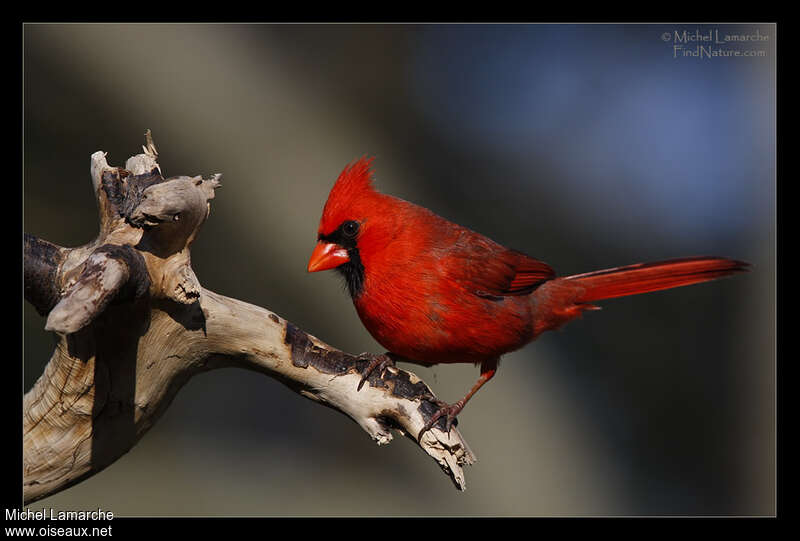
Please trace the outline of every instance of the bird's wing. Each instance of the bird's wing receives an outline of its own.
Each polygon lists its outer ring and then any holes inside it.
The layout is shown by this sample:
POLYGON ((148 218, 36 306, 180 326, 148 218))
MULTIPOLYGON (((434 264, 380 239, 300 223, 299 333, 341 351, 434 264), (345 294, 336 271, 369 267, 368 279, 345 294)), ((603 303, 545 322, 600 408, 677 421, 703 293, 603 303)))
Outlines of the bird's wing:
POLYGON ((555 271, 545 263, 530 257, 523 253, 512 250, 508 250, 511 256, 517 256, 514 278, 506 289, 507 294, 512 295, 524 295, 529 293, 535 289, 539 285, 546 281, 553 279, 556 275, 555 271))
POLYGON ((445 260, 449 260, 444 266, 449 278, 459 283, 467 289, 481 296, 492 297, 527 295, 544 282, 554 278, 556 273, 550 266, 521 252, 507 248, 475 232, 464 230, 457 237, 445 254, 445 260))

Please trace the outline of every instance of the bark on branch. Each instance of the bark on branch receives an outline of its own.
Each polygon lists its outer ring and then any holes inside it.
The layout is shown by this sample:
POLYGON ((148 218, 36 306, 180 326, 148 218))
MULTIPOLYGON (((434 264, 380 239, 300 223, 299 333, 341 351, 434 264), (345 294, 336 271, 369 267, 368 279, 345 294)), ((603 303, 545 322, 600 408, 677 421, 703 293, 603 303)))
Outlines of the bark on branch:
MULTIPOLYGON (((144 153, 128 159, 125 168, 110 167, 103 152, 92 154, 90 170, 99 210, 100 233, 92 243, 76 248, 63 248, 25 233, 24 240, 24 296, 47 320, 46 328, 59 334, 59 341, 42 376, 23 398, 24 500, 26 505, 66 488, 102 470, 133 447, 171 403, 177 392, 193 375, 215 368, 237 366, 272 376, 304 396, 348 415, 380 445, 390 442, 393 429, 414 440, 437 406, 424 397, 431 391, 415 374, 391 367, 372 374, 361 391, 355 391, 368 358, 338 351, 268 310, 203 289, 191 268, 190 247, 207 216, 221 176, 163 178, 148 130, 144 153)), ((444 434, 442 421, 416 443, 444 469, 459 489, 465 489, 463 467, 476 459, 456 428, 444 434)))

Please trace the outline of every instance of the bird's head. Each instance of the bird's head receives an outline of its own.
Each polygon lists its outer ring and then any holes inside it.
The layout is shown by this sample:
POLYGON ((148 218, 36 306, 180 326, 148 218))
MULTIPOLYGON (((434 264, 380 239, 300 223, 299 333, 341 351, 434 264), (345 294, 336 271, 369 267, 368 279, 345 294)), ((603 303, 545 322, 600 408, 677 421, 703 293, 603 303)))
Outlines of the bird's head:
POLYGON ((363 251, 371 249, 372 244, 380 238, 380 229, 382 220, 382 196, 372 186, 371 158, 363 157, 345 167, 339 176, 329 195, 323 211, 318 230, 317 242, 308 264, 308 272, 315 272, 332 269, 337 269, 345 278, 352 298, 358 297, 364 281, 363 251))

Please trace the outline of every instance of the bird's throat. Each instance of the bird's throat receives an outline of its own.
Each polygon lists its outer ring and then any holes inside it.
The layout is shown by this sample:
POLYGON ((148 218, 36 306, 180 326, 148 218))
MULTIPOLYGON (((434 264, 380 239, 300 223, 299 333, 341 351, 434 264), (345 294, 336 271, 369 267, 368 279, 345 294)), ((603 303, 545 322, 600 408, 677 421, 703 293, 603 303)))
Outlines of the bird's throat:
POLYGON ((363 265, 357 248, 350 248, 348 252, 349 261, 335 268, 344 278, 350 295, 353 300, 357 299, 361 294, 363 290, 365 275, 365 270, 363 265))

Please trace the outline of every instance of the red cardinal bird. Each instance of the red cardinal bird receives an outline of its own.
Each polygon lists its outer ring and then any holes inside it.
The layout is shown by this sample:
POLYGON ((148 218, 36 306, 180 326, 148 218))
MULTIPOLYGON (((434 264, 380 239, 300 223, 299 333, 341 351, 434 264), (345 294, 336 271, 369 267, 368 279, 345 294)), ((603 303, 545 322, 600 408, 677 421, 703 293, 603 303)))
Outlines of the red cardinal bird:
MULTIPOLYGON (((550 266, 518 251, 503 246, 482 235, 447 220, 422 207, 376 191, 372 185, 371 159, 362 158, 344 169, 329 194, 318 229, 318 242, 307 265, 309 273, 335 268, 343 275, 359 316, 369 333, 392 354, 418 364, 459 363, 480 363, 481 376, 465 397, 452 405, 437 401, 439 408, 419 434, 418 438, 442 416, 446 414, 446 432, 471 396, 494 375, 501 355, 523 347, 543 332, 557 328, 588 310, 600 309, 591 302, 703 282, 746 270, 746 262, 716 257, 692 257, 649 263, 643 263, 558 278, 550 266)), ((382 356, 373 361, 362 374, 359 390, 372 369, 394 363, 392 357, 382 356)))

